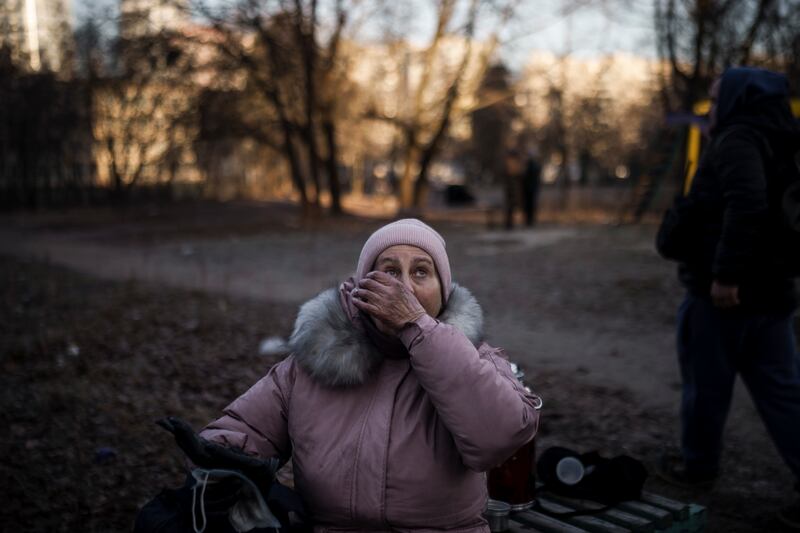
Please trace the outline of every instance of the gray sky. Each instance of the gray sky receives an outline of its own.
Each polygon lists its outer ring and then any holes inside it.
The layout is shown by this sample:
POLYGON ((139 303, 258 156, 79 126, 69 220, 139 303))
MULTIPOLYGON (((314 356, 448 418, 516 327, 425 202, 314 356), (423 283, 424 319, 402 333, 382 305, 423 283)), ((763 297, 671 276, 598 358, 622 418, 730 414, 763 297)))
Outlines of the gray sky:
MULTIPOLYGON (((501 51, 502 57, 513 70, 522 67, 530 53, 536 50, 546 50, 556 53, 569 53, 580 56, 590 56, 621 51, 652 57, 656 55, 655 51, 653 27, 653 2, 649 0, 520 0, 518 12, 501 34, 502 47, 501 51)), ((433 0, 402 0, 394 4, 398 13, 403 11, 407 17, 405 26, 409 39, 426 42, 434 28, 433 0)), ((89 10, 99 6, 109 8, 118 5, 118 0, 71 0, 73 17, 78 19, 89 10)), ((368 19, 363 26, 362 36, 378 39, 380 30, 377 24, 371 25, 368 19)), ((485 17, 478 32, 478 37, 492 25, 492 21, 485 17)), ((369 9, 374 3, 364 0, 361 5, 369 9)), ((206 0, 212 3, 223 0, 206 0)))
MULTIPOLYGON (((620 51, 651 57, 656 56, 653 22, 653 0, 519 0, 519 7, 512 20, 501 33, 501 56, 512 69, 520 69, 533 51, 543 50, 586 57, 620 51)), ((392 7, 396 21, 391 28, 420 43, 428 42, 435 28, 434 2, 430 0, 407 0, 392 7)), ((491 17, 484 17, 478 23, 477 38, 486 37, 495 25, 491 17)), ((382 28, 380 24, 370 25, 365 23, 361 36, 370 39, 380 39, 382 28)))
POLYGON ((527 0, 521 7, 519 20, 523 22, 510 29, 505 52, 515 59, 518 55, 526 56, 531 50, 542 49, 560 53, 571 53, 583 56, 589 56, 618 51, 623 51, 651 57, 655 55, 653 24, 653 7, 650 1, 625 0, 587 1, 580 2, 573 0, 573 4, 585 7, 567 9, 561 6, 571 3, 537 0, 527 0))

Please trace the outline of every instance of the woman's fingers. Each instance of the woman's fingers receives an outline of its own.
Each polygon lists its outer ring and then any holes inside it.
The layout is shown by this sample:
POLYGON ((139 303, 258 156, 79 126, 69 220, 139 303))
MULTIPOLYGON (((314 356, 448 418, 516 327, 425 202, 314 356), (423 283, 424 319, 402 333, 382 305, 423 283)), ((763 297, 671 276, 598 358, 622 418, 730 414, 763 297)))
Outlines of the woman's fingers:
POLYGON ((354 297, 353 301, 354 305, 359 309, 373 316, 376 316, 380 309, 375 305, 360 299, 354 297))
POLYGON ((358 282, 358 286, 352 291, 353 299, 358 309, 367 313, 393 330, 398 331, 407 323, 416 319, 425 312, 415 295, 398 279, 384 272, 372 271, 366 277, 358 282))
POLYGON ((386 319, 392 315, 394 306, 389 295, 377 293, 363 288, 353 290, 353 300, 359 309, 367 312, 375 318, 386 319), (360 303, 365 305, 357 305, 360 303))
POLYGON ((358 288, 353 290, 351 294, 355 297, 354 298, 366 301, 373 302, 373 303, 384 298, 384 296, 376 292, 363 288, 358 288))
POLYGON ((392 276, 385 272, 383 272, 376 270, 368 272, 365 276, 365 278, 370 278, 380 280, 390 280, 394 279, 392 276))
POLYGON ((366 289, 375 292, 386 292, 389 288, 389 286, 385 284, 372 279, 365 278, 358 282, 358 289, 366 289))
POLYGON ((402 284, 396 278, 392 276, 387 273, 378 271, 371 271, 364 276, 366 277, 360 281, 362 282, 371 280, 385 286, 389 286, 395 284, 402 284))

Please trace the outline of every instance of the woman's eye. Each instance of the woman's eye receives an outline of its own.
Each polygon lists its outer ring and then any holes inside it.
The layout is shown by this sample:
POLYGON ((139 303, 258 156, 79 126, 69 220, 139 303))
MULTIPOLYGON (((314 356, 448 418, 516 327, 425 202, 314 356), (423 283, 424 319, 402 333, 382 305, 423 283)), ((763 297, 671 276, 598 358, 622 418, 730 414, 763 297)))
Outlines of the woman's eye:
POLYGON ((384 271, 388 274, 393 277, 397 277, 398 273, 397 271, 392 269, 387 269, 389 270, 384 271))
POLYGON ((415 275, 418 277, 424 277, 428 274, 426 270, 422 269, 419 269, 415 271, 415 275))

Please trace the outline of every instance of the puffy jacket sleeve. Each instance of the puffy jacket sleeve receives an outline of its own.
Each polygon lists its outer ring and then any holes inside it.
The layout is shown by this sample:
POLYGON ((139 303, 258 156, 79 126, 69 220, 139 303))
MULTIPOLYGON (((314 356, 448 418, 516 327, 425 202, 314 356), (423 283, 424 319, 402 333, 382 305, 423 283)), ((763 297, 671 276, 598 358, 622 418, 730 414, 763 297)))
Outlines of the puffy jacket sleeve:
POLYGON ((411 365, 422 386, 428 394, 439 416, 452 435, 463 462, 470 469, 481 472, 498 465, 533 438, 537 430, 541 399, 528 392, 514 376, 509 363, 500 355, 501 351, 485 344, 477 349, 460 330, 426 315, 402 329, 399 336, 410 352, 411 365))
POLYGON ((751 274, 759 255, 758 248, 763 238, 763 227, 766 222, 768 210, 767 182, 760 148, 761 142, 756 133, 743 128, 737 128, 724 135, 719 145, 714 159, 723 195, 724 210, 721 236, 716 249, 713 267, 714 278, 724 283, 735 284, 741 283, 751 274))
POLYGON ((291 453, 291 446, 288 434, 288 407, 295 375, 293 356, 271 367, 269 373, 223 410, 224 415, 211 423, 200 433, 202 437, 226 446, 240 449, 247 453, 264 458, 279 456, 283 461, 288 460, 291 453))

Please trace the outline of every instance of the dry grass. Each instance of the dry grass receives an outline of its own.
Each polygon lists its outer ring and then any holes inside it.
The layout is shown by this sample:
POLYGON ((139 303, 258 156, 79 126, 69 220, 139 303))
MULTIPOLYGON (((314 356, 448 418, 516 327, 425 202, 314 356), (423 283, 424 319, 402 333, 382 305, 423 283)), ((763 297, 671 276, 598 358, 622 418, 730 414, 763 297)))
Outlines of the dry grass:
POLYGON ((182 481, 181 459, 169 436, 152 422, 168 413, 182 416, 198 427, 217 416, 220 409, 263 375, 272 362, 257 355, 258 342, 264 335, 287 334, 292 310, 244 301, 232 302, 219 297, 127 283, 100 282, 60 268, 1 257, 0 278, 8 281, 2 286, 1 347, 0 423, 5 430, 0 438, 0 476, 7 480, 2 492, 1 522, 6 531, 130 531, 136 509, 164 486, 175 486, 182 481))

